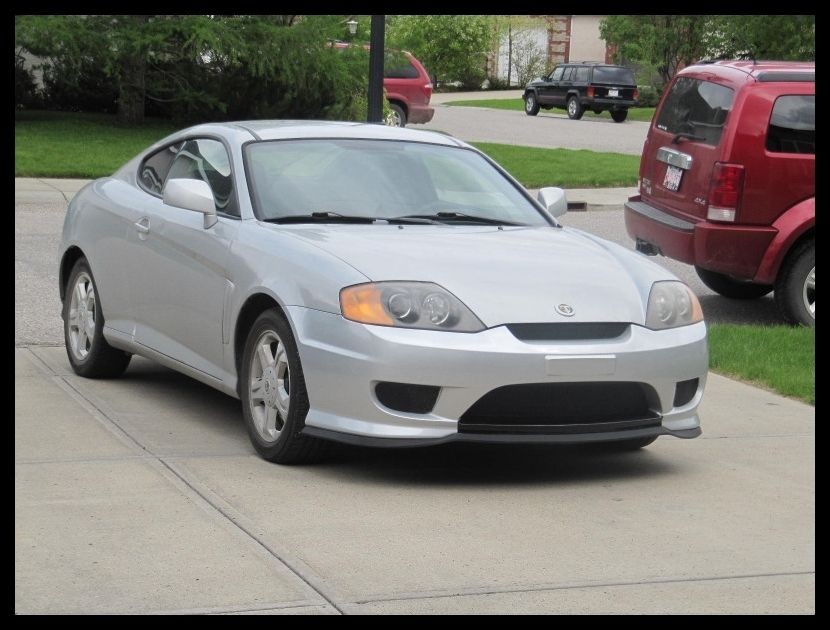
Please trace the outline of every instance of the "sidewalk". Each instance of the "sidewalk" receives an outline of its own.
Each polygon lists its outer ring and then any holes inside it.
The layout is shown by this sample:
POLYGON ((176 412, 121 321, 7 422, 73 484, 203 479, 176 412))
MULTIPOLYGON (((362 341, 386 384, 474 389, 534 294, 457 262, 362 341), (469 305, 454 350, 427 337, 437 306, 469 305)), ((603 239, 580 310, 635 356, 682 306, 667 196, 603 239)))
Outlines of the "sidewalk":
MULTIPOLYGON (((15 203, 66 203, 87 183, 92 180, 79 179, 32 178, 15 178, 15 203)), ((590 207, 613 206, 622 205, 628 197, 637 193, 637 188, 598 188, 594 189, 566 189, 568 202, 584 202, 590 207)), ((534 196, 538 189, 529 189, 534 196)))

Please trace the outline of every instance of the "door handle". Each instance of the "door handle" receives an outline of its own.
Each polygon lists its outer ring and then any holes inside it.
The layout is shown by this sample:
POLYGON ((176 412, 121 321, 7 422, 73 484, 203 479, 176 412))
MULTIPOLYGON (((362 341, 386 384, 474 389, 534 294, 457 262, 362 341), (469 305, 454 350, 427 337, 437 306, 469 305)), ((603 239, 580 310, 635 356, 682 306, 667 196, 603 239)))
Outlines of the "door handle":
POLYGON ((134 223, 134 225, 141 238, 145 238, 143 237, 150 232, 149 221, 149 217, 143 217, 138 221, 134 223))

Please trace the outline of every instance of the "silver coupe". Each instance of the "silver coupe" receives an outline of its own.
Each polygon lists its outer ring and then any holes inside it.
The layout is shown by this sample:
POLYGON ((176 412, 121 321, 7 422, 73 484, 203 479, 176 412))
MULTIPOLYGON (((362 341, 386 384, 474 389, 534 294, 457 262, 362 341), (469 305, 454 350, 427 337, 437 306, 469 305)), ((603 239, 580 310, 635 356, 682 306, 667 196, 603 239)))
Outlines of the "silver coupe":
POLYGON ((69 204, 62 235, 59 276, 67 354, 74 372, 89 378, 119 376, 135 353, 148 357, 239 399, 253 447, 267 460, 286 464, 313 461, 333 441, 382 446, 417 446, 457 440, 500 442, 607 442, 624 449, 643 447, 662 434, 692 439, 701 433, 698 411, 708 370, 707 333, 699 302, 688 286, 640 254, 557 222, 568 206, 562 189, 542 188, 535 199, 495 162, 471 146, 444 134, 357 123, 253 121, 195 126, 170 135, 135 157, 113 175, 90 182, 69 204))

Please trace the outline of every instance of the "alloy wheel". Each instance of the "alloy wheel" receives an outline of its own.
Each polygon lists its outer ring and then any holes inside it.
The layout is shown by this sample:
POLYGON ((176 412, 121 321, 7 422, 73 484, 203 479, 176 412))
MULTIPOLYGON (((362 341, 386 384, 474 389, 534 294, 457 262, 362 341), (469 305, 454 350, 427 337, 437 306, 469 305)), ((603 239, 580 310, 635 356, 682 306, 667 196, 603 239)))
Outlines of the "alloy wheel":
POLYGON ((77 275, 76 280, 71 292, 68 320, 69 342, 70 350, 77 361, 82 361, 87 357, 92 348, 95 330, 95 289, 90 277, 86 272, 82 272, 77 275))
POLYGON ((249 399, 254 425, 261 438, 269 443, 278 439, 287 419, 291 399, 290 380, 290 368, 285 345, 275 332, 268 330, 261 335, 254 346, 255 350, 252 356, 249 374, 249 399))
POLYGON ((802 292, 802 296, 806 309, 814 320, 815 316, 815 267, 813 267, 807 276, 806 276, 802 292))

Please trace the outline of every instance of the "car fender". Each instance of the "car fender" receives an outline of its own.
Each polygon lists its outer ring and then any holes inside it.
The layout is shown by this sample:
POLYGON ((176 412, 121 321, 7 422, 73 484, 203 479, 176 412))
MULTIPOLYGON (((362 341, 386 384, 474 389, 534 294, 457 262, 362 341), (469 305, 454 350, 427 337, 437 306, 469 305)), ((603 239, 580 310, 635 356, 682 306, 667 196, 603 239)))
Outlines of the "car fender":
POLYGON ((757 283, 766 284, 774 283, 779 270, 789 252, 797 241, 809 231, 813 230, 815 226, 815 198, 811 197, 796 204, 783 213, 771 226, 776 229, 777 233, 767 248, 753 281, 757 283))

